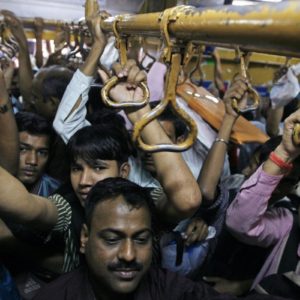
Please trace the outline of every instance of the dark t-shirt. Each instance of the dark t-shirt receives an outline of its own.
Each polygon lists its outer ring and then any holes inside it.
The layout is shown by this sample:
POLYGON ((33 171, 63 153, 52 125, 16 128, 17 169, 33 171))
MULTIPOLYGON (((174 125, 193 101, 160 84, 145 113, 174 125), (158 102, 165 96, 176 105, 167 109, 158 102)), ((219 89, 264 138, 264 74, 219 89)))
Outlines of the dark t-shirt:
MULTIPOLYGON (((243 299, 252 300, 279 300, 284 298, 280 298, 272 296, 255 294, 244 298, 237 298, 237 297, 225 294, 219 294, 209 286, 202 282, 194 282, 175 273, 160 269, 151 268, 140 284, 137 290, 128 298, 135 300, 187 300, 227 300, 243 299)), ((88 277, 84 268, 81 268, 66 274, 65 274, 44 288, 33 300, 96 300, 91 287, 88 281, 88 277)))

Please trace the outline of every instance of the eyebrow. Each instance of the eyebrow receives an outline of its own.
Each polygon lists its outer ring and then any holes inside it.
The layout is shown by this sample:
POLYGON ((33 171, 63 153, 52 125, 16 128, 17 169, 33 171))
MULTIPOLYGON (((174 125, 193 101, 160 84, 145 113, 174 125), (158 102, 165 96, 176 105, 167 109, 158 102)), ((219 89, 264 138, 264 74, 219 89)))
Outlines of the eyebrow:
POLYGON ((49 148, 50 147, 47 147, 35 148, 33 145, 22 142, 20 142, 20 146, 23 145, 21 146, 26 146, 26 147, 35 149, 36 150, 47 150, 48 152, 49 148))
MULTIPOLYGON (((107 228, 105 229, 100 231, 98 234, 99 235, 107 233, 113 233, 119 236, 126 236, 126 235, 123 231, 117 230, 113 228, 107 228)), ((143 228, 145 229, 142 229, 134 233, 133 233, 132 237, 135 237, 140 235, 141 234, 146 233, 150 233, 152 236, 152 230, 148 228, 143 228)))

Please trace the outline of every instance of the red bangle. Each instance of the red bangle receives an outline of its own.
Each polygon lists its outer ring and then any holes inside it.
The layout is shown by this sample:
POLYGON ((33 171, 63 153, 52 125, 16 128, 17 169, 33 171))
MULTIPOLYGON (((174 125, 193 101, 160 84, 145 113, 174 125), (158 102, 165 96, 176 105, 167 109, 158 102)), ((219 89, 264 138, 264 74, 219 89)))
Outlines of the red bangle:
POLYGON ((282 160, 275 152, 271 152, 269 156, 269 159, 278 166, 283 169, 288 170, 286 171, 291 171, 293 168, 293 164, 291 163, 287 163, 282 160))

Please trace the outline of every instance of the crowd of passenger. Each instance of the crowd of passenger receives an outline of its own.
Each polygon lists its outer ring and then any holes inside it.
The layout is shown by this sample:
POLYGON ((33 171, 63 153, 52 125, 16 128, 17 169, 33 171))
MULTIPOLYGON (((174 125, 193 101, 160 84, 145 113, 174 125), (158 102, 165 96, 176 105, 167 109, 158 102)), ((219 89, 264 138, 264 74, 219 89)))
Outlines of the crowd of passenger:
MULTIPOLYGON (((0 299, 86 299, 279 299, 300 299, 300 202, 298 184, 300 176, 300 147, 294 141, 294 128, 300 120, 298 75, 300 71, 299 66, 283 66, 275 76, 269 99, 264 99, 263 104, 254 111, 242 112, 246 108, 250 81, 241 75, 234 76, 230 83, 223 81, 221 63, 217 48, 213 50, 212 59, 215 65, 215 79, 209 88, 201 91, 224 104, 220 127, 216 129, 177 97, 177 104, 192 116, 198 127, 198 136, 192 147, 184 152, 160 151, 151 153, 141 150, 132 140, 133 127, 164 98, 167 67, 160 58, 132 43, 126 64, 120 63, 113 39, 102 32, 100 23, 105 14, 95 13, 86 20, 90 34, 86 38, 84 47, 70 49, 70 37, 64 28, 55 38, 55 49, 43 47, 43 19, 37 19, 35 25, 36 42, 33 52, 27 38, 21 21, 12 11, 1 11, 6 26, 14 38, 1 48, 0 91, 0 299), (105 106, 101 100, 101 87, 114 75, 119 79, 108 95, 114 103, 141 102, 144 97, 141 83, 147 83, 150 93, 150 102, 141 107, 126 107, 122 110, 105 106), (238 144, 231 138, 235 127, 241 118, 261 132, 266 141, 238 144), (8 56, 11 43, 17 46, 15 57, 8 56), (233 100, 238 102, 238 110, 232 107, 233 100)), ((180 144, 190 135, 190 130, 170 105, 141 131, 141 138, 147 145, 180 144)), ((194 91, 201 87, 202 82, 183 78, 183 82, 194 91)))

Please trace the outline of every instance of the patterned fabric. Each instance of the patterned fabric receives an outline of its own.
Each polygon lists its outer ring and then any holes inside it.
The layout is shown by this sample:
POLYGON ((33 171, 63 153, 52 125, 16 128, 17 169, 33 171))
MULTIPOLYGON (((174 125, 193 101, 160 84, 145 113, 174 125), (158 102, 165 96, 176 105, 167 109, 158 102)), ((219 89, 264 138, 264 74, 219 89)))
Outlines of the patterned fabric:
POLYGON ((64 239, 65 245, 64 257, 63 272, 67 272, 74 269, 78 267, 80 262, 79 256, 79 252, 76 246, 76 242, 74 239, 72 231, 72 210, 70 205, 67 200, 58 194, 55 194, 48 199, 53 202, 56 206, 58 211, 58 217, 57 222, 55 226, 52 231, 52 235, 58 235, 59 237, 64 239))

